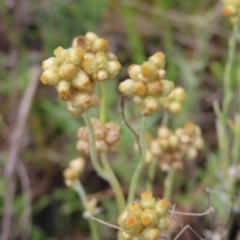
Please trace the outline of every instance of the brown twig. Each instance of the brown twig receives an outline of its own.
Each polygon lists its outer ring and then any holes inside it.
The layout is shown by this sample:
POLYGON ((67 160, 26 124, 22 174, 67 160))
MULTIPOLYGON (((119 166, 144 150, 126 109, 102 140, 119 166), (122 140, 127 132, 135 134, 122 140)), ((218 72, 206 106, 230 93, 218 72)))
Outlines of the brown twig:
POLYGON ((123 122, 129 129, 133 134, 135 136, 138 147, 138 149, 141 156, 141 148, 139 136, 129 123, 126 120, 124 110, 124 97, 121 93, 120 98, 120 111, 123 122))
POLYGON ((10 195, 6 197, 6 210, 2 220, 2 227, 1 231, 0 240, 9 240, 10 225, 13 207, 12 204, 14 197, 15 191, 10 191, 11 187, 12 179, 15 174, 15 168, 17 165, 18 156, 21 149, 22 148, 21 141, 26 124, 30 109, 33 98, 36 90, 39 79, 40 71, 40 67, 37 65, 33 65, 30 70, 31 71, 31 75, 28 87, 27 88, 20 104, 19 110, 17 115, 16 122, 10 141, 8 152, 8 160, 4 170, 4 176, 9 179, 10 183, 8 189, 8 193, 10 195))

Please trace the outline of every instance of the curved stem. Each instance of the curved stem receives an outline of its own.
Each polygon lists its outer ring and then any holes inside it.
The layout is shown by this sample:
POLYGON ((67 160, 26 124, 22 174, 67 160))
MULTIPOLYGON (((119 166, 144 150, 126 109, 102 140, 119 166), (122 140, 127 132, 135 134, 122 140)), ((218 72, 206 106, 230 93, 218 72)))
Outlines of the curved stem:
POLYGON ((223 109, 223 113, 225 118, 226 118, 228 113, 232 96, 231 89, 231 75, 234 58, 236 51, 237 40, 238 34, 238 28, 239 28, 238 24, 234 24, 232 35, 229 40, 228 45, 228 57, 224 73, 224 77, 223 81, 224 85, 224 90, 223 109))
POLYGON ((93 126, 91 120, 87 111, 83 115, 85 123, 89 131, 90 141, 90 151, 91 161, 94 168, 97 171, 98 175, 104 178, 105 178, 105 173, 102 167, 99 162, 97 155, 96 145, 96 141, 93 126))
MULTIPOLYGON (((77 179, 74 183, 73 188, 78 194, 83 204, 85 210, 87 211, 88 209, 88 202, 86 194, 84 189, 80 181, 78 180, 77 179)), ((91 238, 94 240, 100 240, 100 236, 99 238, 97 227, 96 224, 93 220, 89 219, 86 220, 88 221, 90 228, 91 234, 91 238)))
POLYGON ((115 193, 118 206, 119 212, 120 213, 122 213, 124 211, 125 205, 125 201, 121 186, 120 185, 120 184, 108 160, 107 157, 106 153, 102 153, 101 156, 102 163, 106 172, 107 179, 115 193))
POLYGON ((177 173, 173 170, 172 170, 169 172, 168 173, 164 182, 164 198, 171 202, 171 197, 174 181, 175 173, 177 173))
POLYGON ((129 193, 128 198, 128 204, 129 204, 133 201, 135 194, 136 190, 140 175, 143 169, 146 156, 146 152, 147 150, 145 134, 146 117, 142 115, 141 124, 140 139, 142 154, 137 166, 134 172, 133 176, 131 180, 129 193))
POLYGON ((107 96, 106 87, 106 83, 105 81, 100 84, 101 86, 101 102, 100 117, 101 122, 104 123, 106 122, 106 104, 107 96))
POLYGON ((146 187, 148 191, 152 191, 152 183, 154 179, 157 167, 158 160, 159 159, 156 158, 152 159, 152 160, 150 164, 148 173, 149 181, 148 180, 147 185, 146 187))

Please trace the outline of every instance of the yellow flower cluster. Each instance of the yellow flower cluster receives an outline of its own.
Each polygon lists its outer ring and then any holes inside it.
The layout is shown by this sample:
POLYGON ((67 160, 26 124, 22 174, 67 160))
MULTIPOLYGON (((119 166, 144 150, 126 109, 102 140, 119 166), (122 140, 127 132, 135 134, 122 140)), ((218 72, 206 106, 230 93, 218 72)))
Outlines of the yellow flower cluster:
POLYGON ((240 0, 222 0, 224 6, 223 10, 223 14, 228 17, 230 21, 234 24, 238 22, 239 22, 240 16, 240 0))
POLYGON ((90 108, 98 108, 100 103, 100 98, 95 92, 95 88, 96 82, 101 82, 110 78, 114 78, 119 72, 121 65, 117 60, 116 56, 110 51, 110 46, 106 39, 100 38, 95 34, 89 31, 85 36, 81 36, 74 39, 71 48, 66 49, 59 47, 54 50, 55 57, 52 57, 42 62, 43 73, 41 76, 41 80, 43 84, 55 86, 59 94, 59 98, 64 101, 67 101, 67 107, 68 111, 73 117, 77 117, 90 108))
POLYGON ((182 111, 182 101, 185 99, 186 95, 186 94, 183 88, 181 87, 177 87, 172 90, 172 91, 167 97, 163 97, 159 99, 160 109, 163 109, 169 112, 174 113, 178 113, 182 111))
POLYGON ((69 166, 63 173, 65 181, 65 184, 69 187, 71 187, 73 185, 74 181, 76 181, 80 175, 84 170, 85 166, 85 160, 83 158, 79 157, 77 158, 72 160, 69 164, 69 166))
POLYGON ((164 199, 157 200, 153 197, 151 192, 145 192, 141 195, 141 199, 139 203, 133 202, 129 205, 127 210, 122 213, 118 219, 119 226, 123 229, 123 235, 125 239, 132 239, 135 237, 141 237, 142 240, 158 240, 162 232, 168 228, 170 224, 170 220, 169 213, 170 205, 168 201, 164 199))
POLYGON ((132 97, 134 104, 140 108, 143 115, 148 115, 156 111, 160 106, 159 101, 159 97, 165 97, 169 95, 174 88, 174 84, 170 81, 164 79, 165 75, 165 69, 164 71, 165 63, 165 56, 162 52, 158 52, 148 58, 148 60, 141 65, 134 64, 130 65, 128 71, 130 78, 120 83, 118 88, 121 93, 128 97, 132 97))
MULTIPOLYGON (((100 120, 96 118, 92 118, 91 121, 93 125, 96 141, 96 148, 98 153, 100 153, 110 151, 114 151, 118 148, 120 141, 120 129, 118 125, 116 123, 112 122, 108 122, 104 124, 102 124, 100 120)), ((80 127, 78 131, 78 135, 79 141, 78 139, 76 147, 79 152, 83 154, 88 155, 90 154, 89 131, 87 127, 80 127)))
POLYGON ((196 158, 198 154, 198 150, 203 149, 204 145, 200 128, 195 124, 191 122, 187 122, 183 128, 179 128, 174 131, 172 131, 168 128, 164 126, 160 126, 158 130, 158 134, 157 138, 152 140, 149 144, 149 151, 154 155, 160 157, 159 165, 161 169, 166 171, 173 170, 181 169, 183 164, 183 159, 192 159, 196 158))

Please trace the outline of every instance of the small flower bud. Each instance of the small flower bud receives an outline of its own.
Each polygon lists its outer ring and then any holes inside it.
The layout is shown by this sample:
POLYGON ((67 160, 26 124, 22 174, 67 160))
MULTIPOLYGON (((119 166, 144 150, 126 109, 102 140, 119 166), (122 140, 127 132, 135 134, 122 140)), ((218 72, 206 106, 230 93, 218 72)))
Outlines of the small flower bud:
POLYGON ((65 169, 63 173, 64 177, 66 180, 70 180, 73 181, 77 179, 79 175, 78 176, 78 172, 74 169, 70 168, 66 168, 68 169, 65 169))
POLYGON ((166 138, 170 136, 171 132, 168 128, 164 126, 160 126, 158 129, 158 133, 157 133, 159 138, 166 138))
POLYGON ((79 36, 75 38, 74 38, 72 43, 72 47, 79 47, 83 49, 84 50, 89 51, 91 47, 91 41, 90 39, 85 37, 86 36, 79 36))
POLYGON ((169 216, 163 216, 165 217, 161 217, 159 220, 157 227, 158 229, 163 230, 167 229, 170 225, 171 224, 171 220, 170 220, 169 216))
POLYGON ((165 97, 169 95, 173 89, 174 87, 174 86, 173 82, 172 82, 168 80, 162 80, 163 88, 162 92, 161 97, 165 97))
POLYGON ((95 81, 96 80, 100 82, 106 81, 108 79, 108 75, 107 71, 103 70, 99 70, 96 75, 95 77, 95 81))
POLYGON ((144 62, 141 66, 141 72, 144 77, 150 81, 155 80, 158 74, 158 70, 156 66, 157 65, 152 64, 154 63, 148 62, 144 62))
POLYGON ((108 64, 108 60, 105 53, 103 52, 97 52, 96 55, 96 64, 98 65, 98 69, 106 70, 105 69, 107 68, 108 64))
POLYGON ((133 216, 139 218, 140 218, 141 215, 143 211, 142 210, 140 206, 137 202, 133 202, 128 206, 128 210, 129 216, 133 216))
POLYGON ((145 163, 148 164, 152 161, 153 156, 151 151, 147 150, 145 158, 145 163))
POLYGON ((134 93, 140 96, 144 96, 147 92, 147 85, 143 82, 139 81, 135 81, 137 82, 134 82, 134 93))
POLYGON ((85 92, 83 92, 77 91, 76 93, 71 96, 71 100, 73 105, 77 107, 79 109, 83 109, 85 110, 91 107, 92 102, 91 95, 89 93, 85 92))
POLYGON ((48 58, 48 59, 43 61, 42 64, 42 69, 45 70, 51 68, 55 68, 55 70, 58 66, 58 63, 55 57, 50 57, 52 58, 48 58))
POLYGON ((156 201, 154 197, 153 197, 151 192, 145 192, 141 194, 141 198, 140 205, 142 209, 148 209, 146 208, 152 209, 154 208, 156 201))
POLYGON ((185 154, 187 160, 188 159, 189 160, 197 158, 198 154, 198 152, 196 148, 192 147, 191 147, 189 148, 188 148, 185 154))
POLYGON ((180 102, 184 100, 186 98, 186 94, 183 88, 181 87, 177 87, 172 91, 174 100, 180 102))
POLYGON ((84 51, 82 48, 77 47, 75 48, 71 48, 67 50, 67 61, 68 61, 73 64, 77 66, 81 66, 80 65, 82 62, 84 55, 85 52, 84 51))
POLYGON ((157 80, 156 81, 152 81, 148 83, 147 84, 147 94, 149 95, 156 96, 161 95, 161 94, 163 90, 163 85, 161 81, 157 80))
POLYGON ((77 73, 78 70, 77 69, 75 65, 70 63, 66 63, 62 65, 59 68, 58 72, 61 78, 65 79, 63 80, 67 80, 69 81, 73 79, 77 73))
POLYGON ((105 141, 109 144, 111 145, 117 142, 118 140, 119 142, 120 135, 120 131, 119 127, 116 123, 112 122, 107 122, 109 123, 105 124, 106 132, 107 132, 106 134, 105 141))
POLYGON ((71 101, 68 101, 67 104, 67 110, 72 117, 79 117, 84 111, 84 109, 80 109, 73 105, 71 101))
POLYGON ((149 57, 148 61, 154 64, 155 64, 158 69, 163 69, 165 65, 165 56, 162 52, 158 52, 156 53, 150 57, 149 57))
POLYGON ((171 149, 176 149, 174 148, 178 147, 179 144, 179 140, 177 136, 173 134, 169 136, 168 140, 169 146, 171 149))
POLYGON ((90 93, 91 92, 93 91, 95 86, 94 82, 90 80, 87 74, 83 71, 79 71, 72 81, 72 83, 73 87, 79 90, 84 90, 90 93))
POLYGON ((226 17, 227 16, 233 15, 237 13, 238 11, 238 9, 233 5, 228 4, 225 8, 224 6, 223 13, 226 17))
POLYGON ((128 73, 131 79, 137 81, 138 81, 138 75, 140 74, 141 70, 141 69, 140 65, 139 65, 134 64, 130 65, 128 69, 128 73))
POLYGON ((123 93, 124 95, 128 97, 132 97, 134 93, 134 88, 135 84, 134 86, 135 82, 131 79, 126 79, 126 80, 120 83, 118 87, 119 92, 123 93))
POLYGON ((168 109, 170 112, 175 114, 181 112, 182 110, 182 105, 178 102, 170 102, 168 106, 168 109))
POLYGON ((158 240, 160 236, 161 233, 159 229, 155 228, 144 228, 142 232, 141 233, 142 240, 158 240))
POLYGON ((83 70, 88 74, 93 75, 91 74, 96 74, 98 70, 97 67, 96 60, 94 59, 88 58, 84 58, 82 65, 83 66, 83 70))
POLYGON ((136 106, 141 107, 142 107, 144 99, 144 98, 137 95, 136 94, 133 98, 133 102, 136 106))
POLYGON ((92 42, 96 41, 99 37, 94 33, 92 32, 87 32, 85 35, 85 37, 91 41, 92 42))
POLYGON ((141 223, 146 227, 150 228, 155 227, 158 223, 158 218, 157 213, 153 210, 149 209, 145 209, 142 213, 140 219, 141 219, 141 223))
POLYGON ((40 79, 43 84, 49 85, 56 86, 60 80, 60 77, 59 77, 57 68, 50 68, 46 70, 45 70, 41 76, 40 79))
POLYGON ((76 148, 79 152, 85 155, 89 155, 90 153, 90 149, 89 142, 84 140, 79 140, 78 142, 77 140, 76 148))
POLYGON ((95 40, 92 45, 92 51, 97 52, 107 52, 111 49, 110 48, 109 44, 107 40, 103 38, 99 38, 95 40))
POLYGON ((67 50, 62 48, 63 47, 59 47, 54 50, 54 54, 56 57, 56 59, 59 64, 63 64, 66 60, 67 54, 67 50))
POLYGON ((152 113, 157 110, 158 106, 158 101, 156 97, 149 96, 145 98, 143 102, 143 108, 142 113, 143 115, 147 115, 152 113))
POLYGON ((128 232, 123 231, 122 234, 122 235, 124 238, 124 240, 127 239, 125 240, 130 240, 134 237, 132 235, 127 233, 128 232))
POLYGON ((116 61, 117 60, 117 56, 113 53, 112 52, 108 52, 106 53, 105 53, 108 60, 109 61, 116 61))
POLYGON ((71 86, 70 82, 62 80, 58 83, 57 88, 56 86, 59 96, 59 98, 64 101, 68 99, 71 91, 71 86))
POLYGON ((85 165, 85 160, 83 158, 79 157, 78 158, 71 160, 70 164, 69 162, 69 167, 75 170, 78 174, 79 175, 84 171, 85 165))
POLYGON ((158 72, 158 76, 159 80, 163 80, 166 74, 166 71, 162 69, 161 68, 158 72))
POLYGON ((141 231, 143 227, 139 219, 133 216, 128 216, 123 222, 122 229, 123 227, 123 230, 129 234, 133 235, 137 235, 140 234, 140 230, 141 231))
POLYGON ((155 206, 155 210, 160 218, 161 218, 168 214, 168 212, 170 208, 170 204, 167 200, 163 199, 157 201, 155 206))
POLYGON ((153 155, 154 154, 155 156, 159 156, 161 154, 161 150, 158 143, 158 140, 155 140, 151 141, 150 145, 150 149, 153 155))
POLYGON ((108 64, 107 69, 106 69, 108 73, 110 79, 111 78, 112 78, 116 77, 119 72, 119 71, 121 68, 121 64, 117 61, 109 61, 108 64))
POLYGON ((193 145, 195 148, 200 149, 200 150, 204 148, 204 142, 202 138, 201 137, 197 137, 194 142, 193 145))
POLYGON ((77 136, 79 139, 83 139, 85 141, 89 141, 89 131, 87 127, 81 127, 78 129, 77 136))
POLYGON ((105 141, 103 140, 97 140, 96 143, 96 148, 98 152, 102 153, 103 152, 107 152, 108 151, 108 147, 105 141))
POLYGON ((101 103, 101 99, 100 98, 96 93, 92 93, 91 96, 91 107, 94 108, 98 108, 99 107, 101 103))

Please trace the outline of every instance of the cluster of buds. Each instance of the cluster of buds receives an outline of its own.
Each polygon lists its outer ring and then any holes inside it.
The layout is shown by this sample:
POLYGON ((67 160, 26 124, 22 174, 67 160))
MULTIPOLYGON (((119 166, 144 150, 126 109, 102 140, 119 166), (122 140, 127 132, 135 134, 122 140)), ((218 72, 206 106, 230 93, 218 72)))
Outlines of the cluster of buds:
POLYGON ((182 106, 182 101, 185 99, 186 95, 186 94, 183 88, 181 87, 177 87, 172 90, 172 91, 167 97, 161 98, 159 100, 160 108, 165 110, 171 113, 177 113, 181 112, 183 107, 182 106))
POLYGON ((68 168, 64 170, 63 174, 64 176, 66 186, 71 187, 72 187, 74 183, 79 177, 84 170, 85 166, 85 160, 83 158, 79 157, 77 158, 72 160, 69 164, 68 168))
POLYGON ((158 52, 148 58, 148 60, 141 65, 134 64, 130 65, 128 71, 130 78, 120 83, 118 88, 121 93, 128 97, 134 98, 133 99, 134 104, 140 108, 143 115, 148 115, 156 111, 160 106, 159 102, 159 98, 168 96, 171 92, 173 90, 174 86, 173 82, 164 79, 165 75, 165 69, 164 71, 165 63, 165 56, 162 52, 158 52))
POLYGON ((240 17, 240 1, 238 0, 222 0, 224 6, 223 10, 223 14, 229 18, 230 22, 233 22, 231 23, 235 24, 239 21, 240 17))
POLYGON ((95 34, 89 31, 85 36, 80 36, 74 39, 71 48, 66 49, 59 47, 54 50, 54 55, 56 56, 43 61, 42 65, 43 73, 41 76, 41 80, 43 84, 55 86, 59 94, 59 98, 64 101, 67 101, 67 107, 68 111, 73 117, 77 117, 90 108, 98 108, 100 103, 100 98, 95 92, 95 83, 104 81, 110 78, 114 78, 118 73, 122 65, 117 60, 116 56, 110 50, 109 42, 106 39, 100 38, 95 34))
POLYGON ((198 151, 204 147, 204 143, 202 138, 201 129, 195 124, 191 122, 187 122, 183 128, 179 128, 174 131, 172 131, 168 128, 164 126, 160 126, 158 130, 158 134, 157 138, 152 140, 149 145, 149 149, 152 154, 156 156, 160 157, 159 165, 161 169, 166 171, 173 170, 181 169, 183 165, 183 159, 194 159, 198 156, 198 151))
MULTIPOLYGON (((91 121, 93 125, 96 142, 96 148, 98 153, 100 153, 110 151, 114 151, 118 148, 120 141, 120 129, 118 125, 116 123, 112 122, 108 122, 104 124, 102 124, 100 120, 96 118, 92 118, 91 121)), ((79 152, 83 154, 88 155, 90 154, 90 140, 89 131, 87 127, 80 127, 78 131, 78 135, 79 141, 78 139, 76 147, 79 152)))
POLYGON ((164 199, 157 200, 153 197, 151 192, 144 192, 141 196, 140 202, 133 202, 129 205, 127 210, 122 213, 118 219, 118 224, 123 230, 123 235, 125 239, 132 239, 135 237, 141 237, 142 240, 158 240, 162 233, 169 227, 170 223, 170 219, 169 215, 170 205, 168 201, 164 199))

